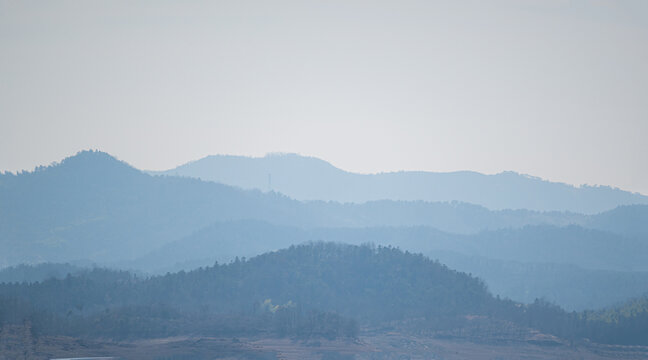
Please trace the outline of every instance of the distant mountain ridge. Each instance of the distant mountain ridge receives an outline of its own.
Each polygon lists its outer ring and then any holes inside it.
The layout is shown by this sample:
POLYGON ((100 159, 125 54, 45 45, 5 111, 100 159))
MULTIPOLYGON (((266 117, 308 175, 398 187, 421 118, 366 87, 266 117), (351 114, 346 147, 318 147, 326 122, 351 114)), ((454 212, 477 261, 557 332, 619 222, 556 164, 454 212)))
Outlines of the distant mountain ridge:
POLYGON ((568 211, 586 214, 593 214, 609 210, 621 205, 648 204, 648 196, 605 186, 575 186, 543 180, 539 178, 507 171, 492 176, 470 171, 442 173, 419 171, 406 171, 371 174, 359 174, 344 171, 321 159, 293 154, 271 154, 261 158, 226 155, 212 155, 166 171, 149 173, 157 174, 192 177, 239 187, 264 191, 275 190, 297 200, 316 200, 359 203, 381 200, 427 201, 434 202, 457 201, 480 205, 492 210, 513 209, 526 209, 540 211, 568 211))
MULTIPOLYGON (((458 202, 397 201, 388 200, 373 201, 360 204, 317 201, 298 201, 275 192, 265 193, 187 177, 151 176, 103 152, 83 151, 58 163, 29 172, 0 174, 0 268, 22 263, 35 264, 46 262, 108 265, 161 271, 163 267, 189 269, 238 256, 251 256, 311 240, 322 240, 360 244, 369 242, 398 246, 431 255, 438 250, 451 251, 471 257, 483 257, 499 261, 470 269, 475 272, 494 274, 505 268, 502 261, 570 263, 585 268, 588 272, 571 271, 575 277, 588 278, 592 268, 610 271, 645 271, 646 238, 648 234, 648 205, 627 205, 594 216, 567 212, 543 212, 527 210, 489 210, 482 206, 458 202)), ((633 274, 607 275, 609 282, 625 282, 618 288, 626 294, 640 285, 633 274)), ((552 270, 531 270, 540 281, 552 270)), ((500 285, 516 285, 514 279, 500 285)))
MULTIPOLYGON (((612 233, 575 226, 559 227, 544 225, 530 226, 514 229, 502 229, 471 234, 450 234, 427 226, 404 227, 313 228, 307 229, 289 226, 276 225, 254 220, 215 223, 185 238, 166 244, 140 259, 132 265, 148 271, 171 265, 175 262, 208 260, 198 266, 210 265, 215 261, 228 262, 237 257, 251 257, 294 244, 321 241, 355 244, 372 243, 385 246, 395 246, 407 250, 433 256, 442 252, 450 252, 471 257, 482 257, 495 260, 534 263, 572 264, 585 269, 616 271, 639 271, 648 272, 648 264, 644 261, 648 254, 648 243, 642 238, 631 238, 612 233)), ((190 269, 182 266, 172 270, 190 269)))
POLYGON ((647 232, 648 205, 628 206, 594 216, 562 212, 541 212, 525 210, 491 211, 481 206, 456 202, 397 201, 384 200, 358 204, 317 201, 305 202, 294 200, 275 192, 248 191, 227 185, 190 178, 148 175, 105 153, 93 151, 84 151, 53 165, 18 174, 0 173, 0 267, 27 263, 85 261, 104 263, 133 260, 165 244, 188 236, 216 222, 252 220, 300 228, 340 228, 424 226, 450 233, 467 234, 484 231, 546 224, 560 227, 572 224, 617 233, 624 236, 643 237, 647 232))

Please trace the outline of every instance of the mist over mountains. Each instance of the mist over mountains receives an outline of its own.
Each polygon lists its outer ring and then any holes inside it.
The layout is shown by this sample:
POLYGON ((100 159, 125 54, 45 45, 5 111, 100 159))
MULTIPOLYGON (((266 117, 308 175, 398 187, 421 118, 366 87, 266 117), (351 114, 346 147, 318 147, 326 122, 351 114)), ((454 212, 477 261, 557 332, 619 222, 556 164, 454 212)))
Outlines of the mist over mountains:
POLYGON ((383 200, 359 204, 316 201, 302 202, 274 192, 264 193, 191 178, 148 175, 102 152, 85 151, 54 165, 19 174, 0 174, 0 262, 3 266, 48 261, 62 262, 81 259, 103 262, 131 260, 165 244, 189 235, 216 222, 244 220, 259 220, 273 224, 303 228, 428 226, 447 233, 468 234, 484 231, 546 224, 560 227, 573 224, 630 236, 645 234, 647 206, 630 206, 595 215, 560 212, 542 212, 526 210, 509 210, 493 211, 477 205, 455 202, 400 201, 383 200))
POLYGON ((169 243, 134 261, 124 263, 119 266, 161 273, 184 270, 221 263, 228 263, 238 258, 249 258, 300 243, 325 241, 359 245, 369 243, 385 246, 393 246, 416 253, 421 253, 454 269, 475 275, 484 280, 493 294, 527 303, 543 297, 570 310, 595 309, 615 304, 629 298, 648 294, 648 267, 645 262, 648 251, 648 245, 645 241, 576 226, 562 228, 544 225, 491 231, 468 235, 446 233, 429 227, 316 228, 305 229, 250 220, 213 224, 185 238, 169 243))
MULTIPOLYGON (((648 204, 621 205, 593 214, 565 211, 544 211, 524 209, 494 209, 462 201, 393 200, 389 199, 354 202, 295 199, 280 192, 246 188, 245 184, 230 185, 191 177, 143 172, 100 151, 83 151, 58 163, 29 172, 0 174, 0 325, 16 327, 21 334, 36 332, 45 336, 104 337, 121 340, 198 334, 202 336, 231 336, 355 338, 361 326, 398 326, 399 331, 477 339, 487 336, 523 339, 535 338, 537 330, 572 341, 584 338, 614 344, 648 344, 642 332, 648 325, 648 204)), ((569 187, 571 195, 597 202, 611 194, 607 201, 623 203, 623 196, 640 196, 606 188, 575 188, 512 174, 490 177, 472 173, 437 174, 413 173, 362 175, 344 173, 319 160, 288 155, 276 159, 294 159, 305 164, 299 170, 287 166, 283 174, 303 172, 313 179, 299 179, 301 186, 332 192, 338 185, 352 195, 354 187, 308 168, 312 162, 348 179, 397 179, 388 188, 407 188, 408 180, 429 178, 434 187, 471 196, 484 187, 505 199, 528 195, 550 197, 569 187), (455 190, 434 183, 434 177, 466 176, 500 183, 496 187, 480 182, 449 181, 455 190), (508 184, 507 176, 515 179, 528 188, 508 184)), ((231 176, 255 180, 261 172, 247 174, 221 168, 231 176)), ((418 196, 417 181, 412 180, 411 196, 418 196)))
POLYGON ((294 1, 82 1, 45 2, 0 0, 0 307, 0 360, 616 360, 648 360, 648 88, 648 0, 606 1, 294 1))
MULTIPOLYGON (((648 253, 648 205, 629 205, 592 215, 571 212, 520 210, 490 210, 482 206, 459 202, 400 201, 386 200, 344 204, 330 201, 299 201, 275 192, 262 192, 186 177, 147 174, 102 152, 84 151, 57 164, 18 174, 0 174, 0 266, 50 262, 83 265, 97 264, 154 273, 192 269, 217 262, 226 263, 238 257, 249 257, 310 241, 329 241, 354 244, 371 243, 399 247, 451 263, 458 269, 485 278, 497 294, 521 301, 531 301, 536 297, 545 297, 573 309, 603 306, 648 292, 642 278, 648 253), (571 287, 556 280, 556 269, 561 269, 563 278, 593 279, 571 287), (528 275, 522 277, 508 276, 511 268, 528 275), (613 294, 602 292, 603 288, 616 289, 613 294), (596 284, 596 276, 607 281, 596 284)), ((297 161, 333 168, 321 161, 296 156, 297 161)), ((295 156, 276 157, 280 162, 295 156)))
MULTIPOLYGON (((530 334, 540 331, 574 341, 585 338, 604 343, 615 344, 646 345, 648 341, 643 330, 648 326, 647 300, 629 302, 614 310, 571 314, 542 300, 524 305, 493 296, 480 279, 451 269, 420 254, 414 254, 391 247, 357 246, 322 242, 296 246, 244 260, 142 279, 127 272, 96 269, 68 276, 64 279, 51 279, 32 284, 0 283, 0 319, 14 326, 27 316, 31 321, 33 331, 40 335, 108 338, 118 340, 169 337, 185 334, 213 337, 261 336, 266 337, 290 337, 295 340, 358 338, 358 323, 380 331, 395 330, 421 336, 460 336, 463 340, 512 339, 531 340, 530 334), (607 321, 611 317, 617 318, 617 322, 607 321)), ((541 346, 564 346, 560 339, 545 336, 541 346)))
POLYGON ((609 210, 621 205, 648 204, 648 196, 605 186, 575 186, 543 180, 539 178, 508 171, 493 175, 486 175, 470 171, 441 173, 418 171, 405 171, 374 174, 360 174, 344 171, 321 159, 293 154, 271 154, 261 158, 224 155, 207 156, 166 171, 150 173, 191 177, 249 189, 277 191, 297 200, 317 200, 360 203, 381 200, 392 200, 441 202, 456 201, 480 205, 492 210, 513 209, 525 209, 541 211, 568 211, 586 214, 593 214, 609 210))

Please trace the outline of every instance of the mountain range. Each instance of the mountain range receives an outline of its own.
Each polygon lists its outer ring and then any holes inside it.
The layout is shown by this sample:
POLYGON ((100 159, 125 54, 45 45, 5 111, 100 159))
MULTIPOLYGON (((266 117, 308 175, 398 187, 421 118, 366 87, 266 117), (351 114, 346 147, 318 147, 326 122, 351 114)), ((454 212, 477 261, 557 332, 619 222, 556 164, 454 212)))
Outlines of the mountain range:
POLYGON ((264 193, 191 178, 168 176, 151 176, 105 153, 85 150, 54 165, 19 174, 3 173, 0 178, 0 266, 49 261, 61 262, 81 259, 104 262, 134 259, 167 243, 189 235, 216 222, 243 220, 259 220, 273 224, 306 228, 329 227, 426 226, 450 233, 469 234, 484 231, 544 224, 559 226, 574 224, 589 228, 615 232, 629 236, 646 234, 648 206, 640 205, 621 207, 595 216, 566 212, 543 212, 527 210, 490 210, 481 206, 458 202, 396 201, 390 200, 374 201, 360 204, 317 201, 299 202, 277 192, 264 193))
POLYGON ((382 200, 389 200, 443 202, 456 201, 480 205, 492 210, 515 209, 526 209, 540 211, 568 211, 586 214, 593 214, 609 210, 621 205, 648 204, 648 196, 629 192, 607 186, 591 186, 585 185, 577 187, 567 184, 547 181, 540 178, 509 171, 493 175, 487 175, 470 171, 446 172, 404 171, 373 174, 361 174, 344 171, 321 159, 293 154, 271 154, 260 158, 225 155, 208 156, 165 171, 150 173, 198 178, 207 181, 212 181, 242 188, 266 191, 276 191, 298 200, 316 200, 359 203, 382 200))
POLYGON ((70 263, 84 266, 95 264, 155 273, 166 271, 189 270, 217 262, 226 263, 238 257, 249 257, 310 241, 329 241, 354 244, 371 243, 397 247, 429 256, 485 279, 490 289, 500 295, 527 302, 537 297, 545 297, 573 309, 604 306, 648 291, 643 279, 648 255, 648 205, 623 205, 594 215, 563 211, 509 210, 491 210, 483 206, 457 201, 447 202, 384 200, 360 203, 325 201, 300 201, 274 191, 245 190, 239 187, 182 176, 154 175, 141 171, 103 152, 83 151, 58 163, 29 172, 0 174, 0 267, 23 264, 70 263), (570 287, 558 279, 585 279, 570 287), (601 293, 603 288, 615 289, 614 294, 601 293), (527 277, 509 276, 510 269, 527 277), (537 283, 537 290, 528 287, 537 283), (557 271, 563 275, 555 280, 557 271))

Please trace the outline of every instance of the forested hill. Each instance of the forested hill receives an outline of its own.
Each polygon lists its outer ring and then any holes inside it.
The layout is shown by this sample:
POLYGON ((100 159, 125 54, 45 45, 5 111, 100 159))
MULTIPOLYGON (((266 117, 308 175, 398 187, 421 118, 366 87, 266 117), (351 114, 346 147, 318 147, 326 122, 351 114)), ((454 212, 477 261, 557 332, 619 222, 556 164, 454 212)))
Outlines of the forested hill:
POLYGON ((134 261, 118 264, 124 268, 135 268, 154 273, 192 269, 213 264, 214 260, 229 262, 237 256, 251 257, 270 251, 309 241, 333 241, 353 244, 372 243, 385 246, 395 246, 405 250, 420 252, 456 269, 482 278, 494 293, 522 302, 532 302, 537 298, 544 298, 571 310, 595 309, 613 305, 628 298, 648 294, 648 265, 645 260, 648 256, 648 242, 643 238, 625 237, 617 234, 575 226, 557 227, 544 225, 530 226, 518 229, 504 229, 467 235, 445 233, 428 227, 317 228, 305 229, 287 226, 279 226, 258 221, 239 221, 213 224, 183 239, 169 243, 134 261))
POLYGON ((129 276, 125 273, 95 269, 62 279, 52 279, 32 284, 0 284, 0 322, 18 322, 29 319, 39 333, 76 335, 121 336, 145 337, 151 334, 175 335, 179 332, 222 331, 217 323, 209 325, 204 319, 230 317, 239 319, 233 322, 242 331, 258 331, 258 322, 274 314, 284 317, 274 320, 294 322, 297 317, 317 311, 328 314, 319 319, 334 327, 350 325, 348 319, 368 323, 424 317, 454 321, 463 315, 487 312, 494 301, 480 280, 450 269, 421 255, 409 254, 393 248, 345 245, 329 243, 313 243, 264 254, 248 260, 238 259, 231 263, 145 279, 129 276), (200 316, 199 326, 190 322, 196 316, 200 316))
POLYGON ((236 299, 236 306, 243 305, 251 299, 262 300, 269 297, 276 304, 292 302, 315 308, 330 310, 363 320, 390 320, 421 316, 436 316, 483 312, 491 298, 482 282, 465 274, 454 271, 421 255, 410 254, 388 247, 355 246, 330 243, 315 243, 306 245, 294 246, 287 249, 261 255, 246 262, 235 262, 227 266, 214 267, 166 279, 162 277, 153 279, 162 287, 167 280, 194 285, 186 285, 185 293, 171 294, 168 300, 180 303, 191 301, 213 302, 214 309, 231 309, 232 304, 210 300, 224 293, 236 299), (187 299, 186 291, 198 293, 198 287, 203 285, 212 291, 187 299), (219 284, 226 285, 218 290, 219 284))
MULTIPOLYGON (((82 272, 80 277, 76 276, 61 280, 52 279, 32 285, 0 285, 0 295, 16 295, 40 308, 64 314, 70 305, 82 303, 86 309, 99 309, 112 306, 143 305, 161 302, 189 312, 193 309, 208 309, 216 313, 245 312, 268 299, 278 305, 292 303, 308 308, 332 311, 364 320, 380 321, 422 316, 434 316, 476 313, 484 311, 491 298, 482 282, 463 273, 459 273, 425 257, 386 247, 356 246, 331 243, 312 243, 265 254, 249 259, 238 259, 228 264, 220 264, 187 272, 181 272, 139 280, 132 278, 126 281, 120 274, 118 282, 105 280, 105 285, 95 280, 102 270, 82 272), (86 281, 74 280, 87 277, 86 281)), ((104 275, 100 279, 113 279, 104 275)))
POLYGON ((609 210, 621 205, 638 204, 648 204, 648 197, 643 195, 605 186, 585 186, 577 187, 562 183, 552 182, 513 172, 505 172, 494 175, 486 175, 469 171, 442 173, 418 171, 407 171, 372 174, 359 174, 344 171, 320 159, 292 154, 272 154, 261 158, 221 155, 209 156, 160 173, 170 175, 193 177, 249 189, 276 190, 298 200, 317 200, 358 203, 385 199, 410 201, 421 200, 434 202, 443 201, 459 201, 481 205, 491 209, 526 209, 542 211, 568 211, 591 214, 609 210))
POLYGON ((61 279, 52 279, 33 284, 0 284, 0 325, 29 321, 37 334, 138 338, 154 336, 193 335, 235 335, 272 331, 275 335, 318 336, 356 336, 355 324, 378 326, 391 326, 396 322, 410 330, 428 332, 462 328, 471 324, 470 319, 476 318, 524 327, 529 327, 570 339, 590 338, 594 341, 629 344, 645 344, 648 321, 644 313, 624 315, 624 322, 615 323, 594 313, 567 313, 555 306, 541 302, 523 305, 492 297, 481 281, 464 273, 457 272, 425 257, 388 247, 354 246, 329 243, 314 243, 290 248, 248 259, 239 259, 231 263, 144 279, 140 279, 124 272, 114 272, 97 269, 61 279), (624 338, 623 334, 635 334, 624 338))

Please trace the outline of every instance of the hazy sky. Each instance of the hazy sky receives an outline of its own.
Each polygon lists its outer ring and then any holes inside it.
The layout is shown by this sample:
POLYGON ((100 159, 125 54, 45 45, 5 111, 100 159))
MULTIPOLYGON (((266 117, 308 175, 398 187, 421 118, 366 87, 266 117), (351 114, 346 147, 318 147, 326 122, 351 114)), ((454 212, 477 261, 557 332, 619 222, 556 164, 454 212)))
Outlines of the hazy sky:
POLYGON ((16 171, 59 160, 85 148, 101 149, 142 169, 164 169, 211 154, 263 155, 268 152, 295 152, 319 157, 349 171, 372 172, 412 169, 436 171, 471 170, 487 173, 511 170, 574 184, 605 184, 648 194, 648 1, 481 1, 204 1, 0 1, 0 170, 16 171))

